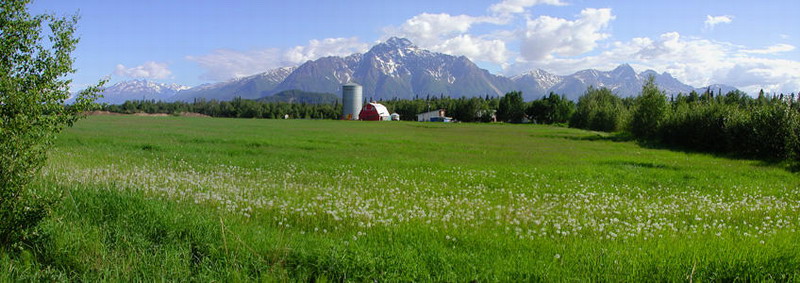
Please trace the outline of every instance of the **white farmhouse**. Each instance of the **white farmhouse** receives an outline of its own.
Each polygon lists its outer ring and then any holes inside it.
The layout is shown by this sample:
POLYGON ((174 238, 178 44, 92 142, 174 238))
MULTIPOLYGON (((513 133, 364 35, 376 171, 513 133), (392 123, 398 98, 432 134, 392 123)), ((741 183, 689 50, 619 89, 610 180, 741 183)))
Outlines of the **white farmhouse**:
POLYGON ((416 115, 418 119, 418 121, 423 122, 429 122, 435 120, 443 120, 445 117, 445 110, 443 109, 439 109, 437 110, 421 113, 416 115))

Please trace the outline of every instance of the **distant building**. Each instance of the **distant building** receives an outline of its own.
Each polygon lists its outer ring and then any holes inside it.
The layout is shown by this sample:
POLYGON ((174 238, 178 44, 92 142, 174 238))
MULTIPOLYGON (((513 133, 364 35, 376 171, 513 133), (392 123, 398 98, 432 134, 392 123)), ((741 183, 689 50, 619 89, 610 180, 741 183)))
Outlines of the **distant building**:
POLYGON ((365 104, 358 116, 360 120, 371 121, 389 121, 391 118, 387 108, 383 105, 375 102, 365 104))
POLYGON ((400 114, 396 113, 392 113, 390 116, 392 121, 400 121, 400 114))
POLYGON ((497 110, 478 110, 476 114, 477 117, 481 117, 479 118, 484 121, 497 122, 496 114, 497 110))
POLYGON ((422 113, 416 115, 418 119, 418 121, 423 122, 448 122, 453 119, 452 118, 446 117, 445 114, 445 110, 443 109, 438 109, 440 110, 436 110, 422 113))

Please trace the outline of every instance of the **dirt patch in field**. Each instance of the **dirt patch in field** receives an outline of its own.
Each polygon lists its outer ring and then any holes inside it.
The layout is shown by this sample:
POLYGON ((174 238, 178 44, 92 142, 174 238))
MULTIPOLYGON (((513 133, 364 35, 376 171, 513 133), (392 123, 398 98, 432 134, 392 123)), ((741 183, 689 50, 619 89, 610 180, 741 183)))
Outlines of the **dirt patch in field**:
MULTIPOLYGON (((84 112, 87 116, 126 116, 130 115, 134 116, 157 117, 163 117, 172 116, 174 115, 163 113, 137 113, 129 114, 119 113, 107 111, 101 111, 97 110, 93 111, 84 112)), ((182 112, 176 116, 193 117, 211 117, 211 116, 199 113, 191 112, 182 112)))
POLYGON ((138 116, 156 117, 163 117, 170 116, 169 114, 161 113, 152 113, 154 114, 146 113, 135 113, 131 115, 138 116))
POLYGON ((104 115, 102 116, 117 116, 122 115, 124 114, 105 111, 88 111, 83 113, 90 116, 104 115))
POLYGON ((199 113, 191 112, 184 112, 180 113, 180 116, 189 117, 211 117, 211 116, 199 113))

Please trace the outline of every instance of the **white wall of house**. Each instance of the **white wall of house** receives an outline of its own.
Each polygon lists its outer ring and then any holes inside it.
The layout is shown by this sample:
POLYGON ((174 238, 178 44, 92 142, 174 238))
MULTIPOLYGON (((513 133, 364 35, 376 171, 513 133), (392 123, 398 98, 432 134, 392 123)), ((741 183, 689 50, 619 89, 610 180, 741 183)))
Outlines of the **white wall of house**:
POLYGON ((417 114, 418 121, 422 122, 425 121, 430 121, 430 118, 435 117, 445 117, 445 110, 443 109, 438 109, 440 110, 436 110, 417 114))

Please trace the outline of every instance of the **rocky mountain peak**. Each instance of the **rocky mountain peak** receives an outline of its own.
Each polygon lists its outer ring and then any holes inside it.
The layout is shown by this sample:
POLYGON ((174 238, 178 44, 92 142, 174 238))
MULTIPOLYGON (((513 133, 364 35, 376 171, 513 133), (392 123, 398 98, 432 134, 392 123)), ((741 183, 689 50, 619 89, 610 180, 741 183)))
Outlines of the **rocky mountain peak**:
POLYGON ((368 53, 369 54, 378 55, 389 54, 403 56, 407 54, 413 53, 419 50, 410 40, 403 38, 393 37, 383 42, 378 44, 372 47, 368 53))
POLYGON ((636 73, 632 67, 628 64, 624 64, 620 65, 610 72, 610 75, 615 78, 631 78, 636 76, 636 73))
POLYGON ((392 37, 383 43, 386 45, 390 47, 392 47, 396 49, 415 48, 415 47, 411 41, 405 38, 393 37, 392 37))

